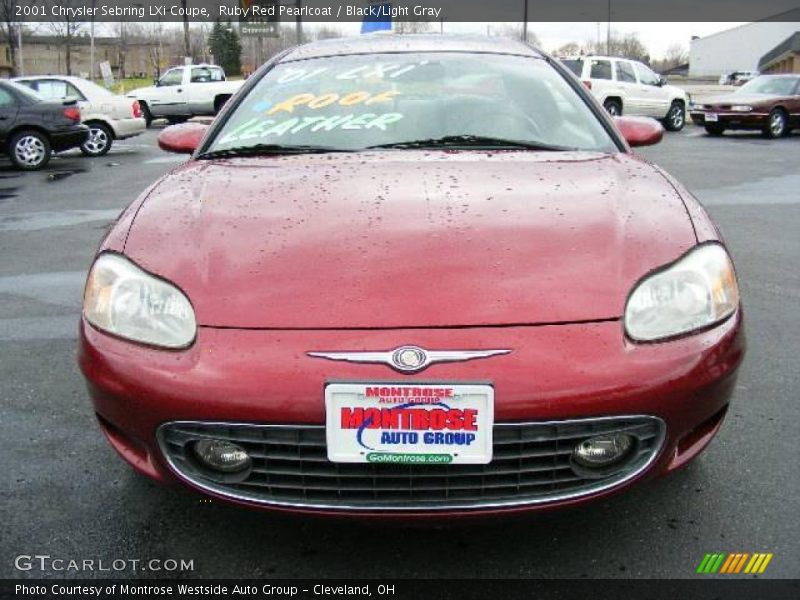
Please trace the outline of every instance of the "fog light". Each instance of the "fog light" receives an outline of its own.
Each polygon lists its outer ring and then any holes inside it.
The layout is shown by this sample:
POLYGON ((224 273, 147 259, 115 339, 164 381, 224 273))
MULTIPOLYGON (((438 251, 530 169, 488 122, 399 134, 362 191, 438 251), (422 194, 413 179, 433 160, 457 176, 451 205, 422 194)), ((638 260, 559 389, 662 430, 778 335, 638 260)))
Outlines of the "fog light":
POLYGON ((214 470, 226 473, 232 473, 242 471, 250 466, 251 460, 247 452, 241 447, 235 444, 229 442, 218 440, 204 440, 197 440, 192 447, 195 455, 204 466, 214 470))
POLYGON ((575 462, 584 467, 597 469, 610 466, 620 461, 626 457, 634 445, 634 438, 630 435, 623 433, 601 435, 582 441, 575 446, 572 455, 575 462))

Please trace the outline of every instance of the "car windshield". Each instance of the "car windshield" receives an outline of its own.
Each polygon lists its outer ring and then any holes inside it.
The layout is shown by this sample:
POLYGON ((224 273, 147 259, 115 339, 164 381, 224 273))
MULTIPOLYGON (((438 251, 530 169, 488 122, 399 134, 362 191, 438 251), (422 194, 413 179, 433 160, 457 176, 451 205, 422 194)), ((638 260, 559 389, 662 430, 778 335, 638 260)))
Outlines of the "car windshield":
POLYGON ((287 62, 270 69, 237 107, 203 154, 265 151, 274 152, 283 147, 293 151, 360 150, 375 147, 500 147, 555 150, 570 149, 611 152, 619 149, 594 113, 558 71, 540 58, 451 52, 447 53, 351 55, 287 62))
POLYGON ((792 94, 798 81, 798 78, 788 77, 758 77, 741 86, 738 91, 740 93, 755 93, 764 94, 787 95, 792 94))

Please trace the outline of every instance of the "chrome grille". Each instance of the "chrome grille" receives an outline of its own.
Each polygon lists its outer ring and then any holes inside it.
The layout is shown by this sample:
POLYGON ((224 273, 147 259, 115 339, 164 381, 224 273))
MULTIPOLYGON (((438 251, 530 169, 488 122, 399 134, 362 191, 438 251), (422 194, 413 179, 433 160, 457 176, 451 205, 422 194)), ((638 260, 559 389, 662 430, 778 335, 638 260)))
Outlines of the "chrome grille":
POLYGON ((162 425, 157 432, 160 446, 172 469, 182 478, 205 490, 229 497, 261 504, 349 510, 429 510, 501 507, 543 503, 585 495, 615 486, 644 470, 656 457, 664 438, 664 424, 660 419, 646 415, 532 423, 500 423, 494 425, 493 458, 488 465, 420 465, 332 463, 327 458, 324 426, 302 425, 268 425, 192 422, 175 422, 162 425), (627 432, 638 440, 634 452, 618 471, 587 475, 585 469, 573 468, 571 454, 575 444, 596 435, 617 432, 627 432), (215 476, 208 473, 192 458, 191 442, 204 438, 229 440, 245 448, 252 458, 252 469, 241 476, 215 476))

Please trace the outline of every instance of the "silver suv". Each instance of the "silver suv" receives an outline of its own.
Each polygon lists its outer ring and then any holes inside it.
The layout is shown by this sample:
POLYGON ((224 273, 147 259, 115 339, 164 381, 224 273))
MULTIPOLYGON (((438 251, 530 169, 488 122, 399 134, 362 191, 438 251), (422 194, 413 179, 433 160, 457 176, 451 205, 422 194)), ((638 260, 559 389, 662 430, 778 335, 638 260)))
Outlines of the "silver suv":
POLYGON ((636 115, 653 117, 662 121, 666 129, 673 131, 680 131, 685 124, 689 95, 680 88, 667 84, 665 80, 641 62, 622 58, 598 56, 582 56, 561 59, 562 63, 566 66, 591 90, 593 94, 611 115, 636 115))

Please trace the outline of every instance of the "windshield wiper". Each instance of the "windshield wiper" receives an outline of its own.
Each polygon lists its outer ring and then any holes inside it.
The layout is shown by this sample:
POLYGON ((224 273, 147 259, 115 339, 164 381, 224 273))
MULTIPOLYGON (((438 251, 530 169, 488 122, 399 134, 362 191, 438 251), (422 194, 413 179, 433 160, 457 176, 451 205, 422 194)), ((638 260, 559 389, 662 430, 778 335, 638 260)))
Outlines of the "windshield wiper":
POLYGON ((196 158, 201 159, 226 158, 256 156, 268 156, 301 154, 313 154, 337 152, 350 152, 350 150, 332 147, 321 146, 301 145, 259 144, 248 146, 241 146, 209 151, 198 154, 196 158))
POLYGON ((515 140, 485 136, 471 135, 450 135, 442 137, 381 144, 366 147, 365 150, 378 149, 407 149, 430 148, 445 148, 473 147, 498 149, 516 149, 558 151, 567 151, 576 150, 576 148, 561 146, 534 141, 515 140))

